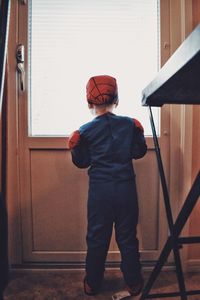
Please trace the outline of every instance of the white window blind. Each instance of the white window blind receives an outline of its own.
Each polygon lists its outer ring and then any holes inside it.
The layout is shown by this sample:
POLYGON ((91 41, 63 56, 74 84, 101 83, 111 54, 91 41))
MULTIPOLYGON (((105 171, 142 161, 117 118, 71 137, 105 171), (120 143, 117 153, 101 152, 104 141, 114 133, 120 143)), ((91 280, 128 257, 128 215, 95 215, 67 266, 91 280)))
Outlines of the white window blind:
MULTIPOLYGON (((150 126, 146 108, 141 106, 141 91, 155 76, 159 67, 159 0, 31 0, 29 4, 29 134, 33 136, 54 136, 67 135, 84 123, 93 118, 87 107, 85 92, 85 86, 90 76, 107 74, 113 76, 117 79, 119 88, 119 106, 114 113, 137 118, 144 124, 146 135, 151 135, 150 126)), ((155 109, 155 118, 158 130, 159 124, 159 110, 155 109)))

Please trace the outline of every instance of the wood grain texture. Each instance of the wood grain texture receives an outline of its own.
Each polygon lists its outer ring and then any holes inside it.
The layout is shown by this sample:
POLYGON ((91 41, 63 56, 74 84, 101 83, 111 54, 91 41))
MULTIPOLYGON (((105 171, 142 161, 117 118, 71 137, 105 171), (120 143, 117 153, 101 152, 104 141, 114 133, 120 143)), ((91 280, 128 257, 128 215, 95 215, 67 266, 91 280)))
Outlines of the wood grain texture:
MULTIPOLYGON (((194 179, 196 175, 200 168, 200 157, 199 153, 200 149, 200 105, 198 106, 194 106, 193 109, 193 119, 192 150, 192 175, 194 179)), ((191 236, 196 235, 200 236, 200 201, 198 201, 196 206, 191 215, 189 222, 190 223, 189 232, 191 236)), ((196 27, 200 22, 200 1, 198 0, 193 0, 193 27, 196 27)), ((188 251, 189 260, 195 260, 200 261, 200 245, 193 245, 189 246, 189 253, 188 251)))

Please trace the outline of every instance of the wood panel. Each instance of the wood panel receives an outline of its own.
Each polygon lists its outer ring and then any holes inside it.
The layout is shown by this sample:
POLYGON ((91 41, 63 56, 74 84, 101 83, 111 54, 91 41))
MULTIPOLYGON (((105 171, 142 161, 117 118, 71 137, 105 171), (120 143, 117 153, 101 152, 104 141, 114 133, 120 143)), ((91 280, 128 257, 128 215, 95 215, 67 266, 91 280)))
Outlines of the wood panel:
MULTIPOLYGON (((83 261, 86 253, 86 244, 85 239, 87 223, 86 213, 87 202, 88 180, 87 171, 78 169, 72 164, 70 152, 62 149, 30 149, 31 198, 28 202, 29 209, 25 208, 27 214, 28 210, 31 216, 25 215, 26 218, 31 219, 32 227, 31 236, 29 227, 24 228, 24 239, 30 240, 28 244, 32 244, 31 254, 29 248, 25 248, 24 257, 25 261, 56 261, 83 261)), ((144 259, 155 259, 156 252, 158 249, 159 229, 159 180, 155 154, 154 150, 149 150, 144 159, 135 162, 135 167, 137 178, 138 193, 140 212, 140 223, 138 227, 138 233, 140 241, 140 247, 144 259), (147 251, 151 254, 146 255, 147 251)), ((113 234, 112 240, 108 257, 108 261, 119 260, 120 256, 113 234)))
POLYGON ((31 181, 32 193, 31 197, 33 230, 33 251, 75 251, 76 249, 85 250, 85 243, 84 234, 86 230, 85 222, 86 216, 87 182, 86 171, 81 171, 76 169, 71 162, 71 155, 67 152, 63 150, 35 150, 31 152, 31 181))
POLYGON ((140 216, 139 219, 139 230, 140 246, 141 250, 154 250, 158 249, 159 227, 158 228, 159 220, 159 179, 155 151, 151 149, 147 154, 141 161, 136 161, 135 164, 136 176, 138 195, 140 216))
POLYGON ((6 197, 8 213, 8 218, 9 222, 8 227, 9 231, 8 235, 9 239, 9 250, 10 264, 20 263, 22 258, 22 251, 21 218, 19 192, 19 154, 18 149, 19 142, 18 137, 18 99, 16 75, 16 50, 18 39, 17 25, 18 21, 18 9, 19 1, 12 1, 11 5, 10 20, 10 27, 8 43, 8 89, 7 106, 6 135, 7 139, 6 146, 6 154, 7 158, 6 165, 7 170, 6 181, 6 197))
MULTIPOLYGON (((192 142, 193 140, 192 149, 192 175, 194 179, 196 175, 200 168, 200 157, 199 153, 200 149, 200 105, 198 106, 194 106, 193 109, 193 129, 192 142)), ((192 213, 190 218, 190 222, 189 233, 191 236, 196 235, 200 236, 200 201, 198 201, 192 213)), ((193 28, 195 28, 200 22, 200 1, 198 0, 193 0, 193 11, 192 9, 193 17, 193 28)), ((197 245, 193 245, 189 246, 189 253, 188 251, 189 260, 200 260, 200 246, 199 244, 197 245)))

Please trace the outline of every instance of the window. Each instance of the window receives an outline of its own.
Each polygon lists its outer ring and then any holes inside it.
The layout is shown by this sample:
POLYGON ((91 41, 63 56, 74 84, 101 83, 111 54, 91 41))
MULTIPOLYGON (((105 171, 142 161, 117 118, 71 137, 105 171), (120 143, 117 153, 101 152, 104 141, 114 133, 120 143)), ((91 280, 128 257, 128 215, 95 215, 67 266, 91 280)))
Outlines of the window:
MULTIPOLYGON (((88 80, 91 76, 107 74, 115 77, 118 81, 119 93, 119 105, 115 113, 125 115, 139 119, 144 126, 146 135, 152 135, 146 108, 141 106, 141 91, 155 76, 159 68, 159 0, 59 0, 55 1, 49 0, 31 0, 29 4, 29 136, 66 136, 81 125, 93 118, 88 109, 85 94, 85 87, 88 80)), ((159 127, 159 109, 154 110, 157 131, 159 127)))

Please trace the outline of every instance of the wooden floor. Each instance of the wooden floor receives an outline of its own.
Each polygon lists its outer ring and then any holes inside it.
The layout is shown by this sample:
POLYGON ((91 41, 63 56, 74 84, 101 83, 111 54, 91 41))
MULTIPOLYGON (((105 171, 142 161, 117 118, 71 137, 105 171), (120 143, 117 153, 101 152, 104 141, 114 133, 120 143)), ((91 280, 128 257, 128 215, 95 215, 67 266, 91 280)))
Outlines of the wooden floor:
MULTIPOLYGON (((74 270, 76 271, 64 270, 52 271, 48 270, 42 271, 35 270, 33 271, 22 271, 12 274, 9 284, 5 292, 4 300, 77 300, 81 299, 86 300, 104 300, 111 299, 112 295, 117 292, 123 290, 125 286, 121 274, 119 270, 107 270, 105 274, 105 278, 101 294, 94 297, 84 295, 82 283, 84 272, 83 270, 74 270)), ((176 274, 175 272, 163 271, 158 278, 152 291, 155 292, 170 292, 178 290, 177 285, 176 274)), ((195 273, 185 274, 185 281, 188 290, 195 289, 200 289, 200 273, 195 273)), ((187 299, 200 300, 200 295, 188 297, 187 299)), ((147 280, 149 273, 145 272, 144 275, 144 279, 147 280)), ((181 299, 178 297, 174 298, 161 298, 164 299, 181 299)))

